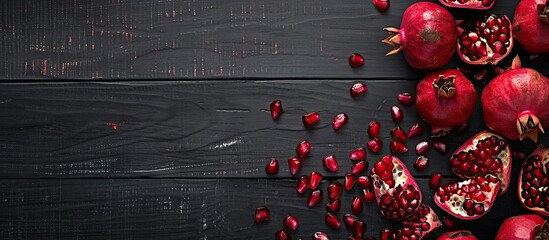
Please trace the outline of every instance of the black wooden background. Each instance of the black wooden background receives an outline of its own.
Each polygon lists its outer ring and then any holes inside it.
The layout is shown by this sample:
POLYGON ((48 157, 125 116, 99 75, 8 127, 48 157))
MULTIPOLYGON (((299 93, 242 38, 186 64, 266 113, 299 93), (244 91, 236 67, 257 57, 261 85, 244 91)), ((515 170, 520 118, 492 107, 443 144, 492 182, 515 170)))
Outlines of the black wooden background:
MULTIPOLYGON (((390 118, 389 107, 397 103, 396 95, 403 91, 414 92, 416 81, 426 73, 408 67, 402 56, 383 57, 390 48, 379 41, 388 35, 381 29, 385 26, 399 27, 403 10, 414 1, 393 1, 389 13, 379 14, 368 0, 203 0, 157 1, 87 0, 11 1, 0 1, 0 110, 0 239, 273 239, 275 231, 282 227, 282 219, 291 212, 302 221, 299 230, 291 233, 293 238, 309 239, 313 232, 325 231, 334 239, 347 239, 348 229, 330 230, 324 223, 324 201, 315 208, 306 208, 306 197, 295 192, 295 177, 290 176, 286 163, 300 140, 307 139, 313 144, 312 156, 306 159, 300 174, 318 171, 326 176, 321 186, 322 190, 333 180, 340 180, 353 164, 347 158, 350 150, 365 144, 367 123, 373 119, 382 123, 382 138, 388 143, 390 129, 397 125, 390 118), (318 126, 306 131, 301 123, 301 116, 308 111, 318 111, 322 119, 318 126), (321 158, 334 153, 341 163, 339 173, 329 173, 322 167, 321 158), (257 224, 253 222, 255 207, 266 204, 271 210, 271 222, 257 224), (270 102, 280 98, 287 112, 277 121, 271 119, 268 110, 270 102), (337 133, 331 129, 331 118, 341 112, 350 115, 349 124, 337 133), (353 82, 366 82, 370 91, 364 96, 352 99, 348 91, 353 82), (358 70, 348 67, 347 58, 353 51, 365 55, 366 65, 358 70), (271 156, 280 159, 281 169, 277 176, 266 176, 264 168, 271 156)), ((469 229, 481 239, 492 239, 505 217, 527 212, 518 203, 515 178, 508 193, 497 199, 492 211, 480 220, 459 223, 462 228, 469 229)), ((429 136, 425 134, 408 142, 411 152, 398 156, 407 164, 421 186, 425 203, 433 206, 433 192, 427 186, 427 178, 434 170, 443 172, 447 180, 454 177, 447 163, 449 156, 430 151, 431 165, 425 172, 415 172, 411 167, 416 157, 412 146, 429 136)), ((383 226, 400 225, 380 217, 375 204, 366 204, 360 218, 368 224, 367 235, 376 237, 383 226)), ((444 137, 453 151, 462 141, 485 128, 478 105, 468 133, 444 137)), ((490 12, 512 15, 517 1, 499 0, 490 12)), ((399 125, 406 129, 420 121, 413 107, 403 107, 405 118, 399 125)), ((549 75, 549 59, 545 56, 524 64, 549 75)), ((350 200, 361 192, 356 188, 344 194, 341 215, 350 211, 350 200)), ((528 153, 536 146, 532 141, 511 144, 528 153)), ((379 155, 368 153, 370 165, 389 150, 386 146, 379 155)), ((471 16, 471 11, 453 11, 456 17, 471 16)), ((520 53, 524 60, 529 59, 518 46, 513 54, 520 53)), ((540 141, 549 146, 549 136, 543 136, 540 141)), ((454 60, 447 67, 455 67, 460 61, 454 60)), ((519 164, 515 163, 513 171, 516 177, 519 164)), ((435 207, 441 217, 444 213, 435 207)))

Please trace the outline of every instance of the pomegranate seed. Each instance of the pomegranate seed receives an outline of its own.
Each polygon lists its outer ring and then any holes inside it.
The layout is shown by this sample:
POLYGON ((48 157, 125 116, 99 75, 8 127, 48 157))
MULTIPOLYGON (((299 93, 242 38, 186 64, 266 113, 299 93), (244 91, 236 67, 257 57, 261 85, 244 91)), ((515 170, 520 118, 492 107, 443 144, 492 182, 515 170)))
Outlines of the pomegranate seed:
POLYGON ((361 188, 366 189, 373 189, 373 185, 372 180, 369 176, 361 176, 357 178, 356 182, 361 188))
POLYGON ((374 153, 375 153, 379 152, 382 148, 383 147, 383 143, 381 139, 375 138, 373 138, 367 142, 367 148, 374 153))
POLYGON ((431 149, 430 143, 427 141, 420 141, 416 146, 415 150, 417 155, 422 155, 424 154, 431 149))
POLYGON ((380 133, 381 124, 378 122, 374 120, 373 120, 369 122, 368 130, 367 131, 370 138, 378 138, 380 133))
POLYGON ((318 113, 316 112, 312 112, 304 115, 303 115, 302 119, 303 125, 307 128, 311 128, 315 125, 320 121, 320 117, 318 113))
POLYGON ((326 204, 326 208, 327 212, 335 214, 340 211, 341 201, 338 199, 335 200, 331 202, 326 204))
POLYGON ((393 139, 396 139, 402 142, 406 142, 407 138, 407 135, 405 131, 399 126, 396 127, 390 130, 390 134, 393 139))
POLYGON ((352 53, 348 60, 349 61, 349 65, 353 68, 355 68, 363 66, 365 64, 365 60, 363 56, 361 54, 357 53, 352 53))
POLYGON ((357 178, 354 174, 350 173, 346 173, 345 178, 345 189, 349 191, 350 190, 351 190, 355 183, 357 178))
POLYGON ((297 191, 299 194, 303 194, 304 193, 308 190, 307 183, 307 175, 301 175, 297 180, 297 191))
POLYGON ((323 166, 330 171, 335 173, 336 172, 338 171, 339 167, 336 157, 333 155, 329 155, 323 158, 323 166))
POLYGON ((314 172, 311 172, 308 178, 307 183, 308 188, 312 190, 316 189, 317 187, 320 183, 322 179, 322 174, 312 171, 314 172))
POLYGON ((352 228, 353 235, 362 239, 364 237, 364 233, 366 230, 366 223, 363 222, 359 220, 353 223, 352 228))
POLYGON ((442 217, 442 221, 448 230, 456 229, 457 227, 457 221, 454 217, 447 215, 446 215, 442 217))
POLYGON ((434 172, 430 177, 428 182, 429 186, 432 190, 437 190, 441 186, 443 178, 441 173, 439 172, 434 172))
POLYGON ((310 142, 306 140, 302 140, 297 146, 296 149, 296 153, 299 158, 304 158, 308 156, 309 156, 311 148, 310 142))
POLYGON ((337 216, 332 214, 328 212, 327 214, 326 212, 325 218, 326 226, 327 224, 330 228, 338 230, 341 226, 341 222, 337 216))
POLYGON ((467 122, 466 122, 462 124, 453 128, 454 131, 459 134, 463 134, 470 128, 470 124, 467 122))
POLYGON ((265 168, 266 173, 270 175, 274 175, 274 174, 278 173, 279 169, 279 164, 277 159, 275 158, 271 158, 271 159, 265 168))
POLYGON ((376 201, 375 200, 375 195, 373 191, 374 190, 367 189, 363 189, 363 195, 364 193, 363 202, 369 203, 372 202, 376 201))
POLYGON ((409 93, 407 92, 403 92, 405 93, 400 93, 397 98, 400 103, 406 106, 412 106, 415 102, 415 97, 409 93))
POLYGON ((362 212, 363 208, 363 204, 361 198, 357 196, 355 196, 352 203, 352 210, 353 214, 358 214, 362 212))
POLYGON ((278 230, 275 234, 275 240, 291 240, 291 238, 287 231, 285 229, 282 229, 278 230))
POLYGON ((355 215, 347 213, 346 215, 345 213, 343 219, 345 223, 348 228, 352 228, 353 225, 355 221, 358 221, 358 219, 355 215))
POLYGON ((302 165, 302 161, 300 158, 293 156, 289 158, 288 161, 289 168, 291 175, 295 176, 300 170, 302 165))
POLYGON ((366 85, 362 83, 355 83, 351 86, 350 93, 352 97, 357 97, 367 92, 368 88, 367 85, 366 85))
POLYGON ((283 225, 288 228, 295 231, 296 230, 298 229, 299 225, 299 221, 297 217, 290 215, 288 215, 283 221, 283 225))
POLYGON ((333 182, 327 187, 328 197, 330 201, 333 201, 340 198, 343 188, 343 184, 342 184, 337 180, 333 182))
POLYGON ((407 136, 408 138, 412 138, 416 136, 422 135, 423 133, 424 128, 419 123, 415 123, 409 130, 407 136))
POLYGON ((280 100, 274 100, 270 105, 270 110, 271 116, 273 120, 277 120, 283 112, 283 110, 282 105, 280 100))
POLYGON ((328 235, 326 233, 322 232, 315 232, 312 237, 313 240, 329 240, 328 235))
POLYGON ((260 222, 269 221, 270 216, 270 212, 269 209, 265 206, 260 206, 256 208, 255 218, 255 222, 258 223, 260 222))
POLYGON ((386 12, 389 8, 390 4, 390 1, 388 0, 372 0, 374 6, 378 11, 382 13, 386 12))
POLYGON ((405 143, 400 141, 397 139, 393 138, 391 141, 390 145, 390 149, 393 154, 404 153, 405 153, 409 150, 408 149, 405 143))
POLYGON ((367 153, 364 147, 362 147, 354 149, 350 152, 349 157, 352 161, 362 161, 366 160, 367 153))
POLYGON ((312 191, 308 198, 307 202, 307 206, 310 208, 314 207, 315 206, 322 201, 323 197, 323 195, 322 191, 318 189, 319 190, 312 191))
POLYGON ((355 163, 352 167, 351 173, 357 176, 363 173, 367 170, 368 166, 368 162, 364 161, 360 161, 360 162, 355 163))
POLYGON ((441 154, 445 154, 448 153, 449 150, 446 143, 441 141, 436 141, 435 143, 434 141, 432 145, 435 150, 441 154))
POLYGON ((391 113, 392 119, 396 122, 401 122, 403 119, 403 114, 402 110, 397 106, 395 105, 391 107, 391 113))
POLYGON ((521 161, 525 159, 526 158, 526 154, 524 152, 520 151, 513 151, 513 160, 517 161, 521 161))
POLYGON ((332 123, 333 129, 336 131, 340 130, 341 128, 347 124, 348 120, 348 115, 344 113, 339 113, 341 114, 336 115, 333 120, 332 123))
POLYGON ((419 156, 416 160, 413 166, 416 171, 422 171, 426 169, 428 167, 429 163, 429 159, 425 156, 419 156))
POLYGON ((380 239, 383 240, 396 240, 396 233, 395 229, 394 229, 390 227, 386 227, 382 229, 380 233, 380 239))

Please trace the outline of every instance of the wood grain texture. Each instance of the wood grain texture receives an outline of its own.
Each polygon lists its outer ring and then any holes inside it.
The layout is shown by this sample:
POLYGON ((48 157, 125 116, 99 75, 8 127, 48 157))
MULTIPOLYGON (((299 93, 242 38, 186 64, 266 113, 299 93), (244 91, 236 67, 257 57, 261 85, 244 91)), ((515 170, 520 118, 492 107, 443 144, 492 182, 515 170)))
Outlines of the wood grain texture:
MULTIPOLYGON (((306 208, 307 193, 299 196, 295 190, 295 182, 287 180, 189 180, 159 179, 139 180, 107 179, 53 180, 5 180, 0 182, 0 238, 13 240, 24 239, 273 239, 275 231, 282 227, 282 219, 290 213, 301 219, 299 230, 291 233, 294 239, 302 238, 308 240, 315 231, 324 231, 333 239, 346 239, 350 233, 344 225, 340 230, 333 230, 324 225, 324 219, 326 199, 314 208, 306 208), (254 225, 253 218, 256 206, 266 205, 271 211, 271 221, 254 225)), ((526 212, 519 205, 517 197, 509 192, 498 199, 491 212, 480 220, 459 223, 461 227, 469 229, 481 239, 492 239, 499 225, 505 217, 526 212)), ((357 216, 367 223, 367 236, 377 236, 382 227, 388 225, 399 226, 399 223, 386 220, 379 214, 375 203, 364 204, 364 211, 357 216)), ((356 185, 352 190, 343 194, 340 217, 349 212, 353 197, 360 193, 356 185)), ((433 205, 433 192, 427 188, 425 180, 418 180, 424 195, 424 203, 433 205)), ((319 188, 325 191, 328 181, 323 181, 319 188)), ((439 208, 435 208, 439 216, 443 215, 439 208)))
MULTIPOLYGON (((202 0, 164 0, 158 1, 138 0, 132 1, 50 0, 46 1, 2 1, 0 11, 0 78, 7 80, 19 80, 51 78, 76 79, 97 79, 184 78, 189 79, 234 78, 332 78, 407 79, 421 77, 423 73, 412 69, 406 64, 402 56, 383 57, 391 48, 380 42, 388 35, 381 29, 386 26, 398 27, 405 8, 414 1, 393 1, 387 14, 379 14, 370 2, 361 0, 334 1, 330 0, 279 0, 275 1, 257 0, 238 0, 224 1, 202 0), (351 70, 346 60, 352 52, 359 52, 366 57, 366 67, 351 70)), ((498 1, 490 12, 512 14, 517 1, 498 1)), ((456 17, 465 16, 464 12, 454 11, 456 17)), ((546 67, 539 67, 547 73, 546 67)))
MULTIPOLYGON (((369 87, 368 94, 355 99, 351 98, 349 92, 352 81, 288 81, 203 82, 143 83, 125 84, 103 83, 75 84, 5 84, 1 86, 0 123, 0 159, 0 178, 56 177, 191 177, 195 178, 266 177, 264 167, 271 157, 278 158, 282 166, 278 177, 288 177, 287 159, 295 153, 295 146, 305 138, 312 143, 312 156, 306 159, 301 172, 319 171, 328 176, 343 176, 353 164, 348 158, 349 150, 365 144, 368 139, 366 132, 368 122, 374 119, 382 123, 382 139, 386 142, 381 155, 389 153, 389 130, 398 125, 407 129, 419 120, 414 107, 404 107, 404 122, 397 124, 392 121, 389 110, 392 105, 400 105, 395 96, 402 91, 414 92, 415 81, 366 81, 369 87), (322 167, 321 158, 332 153, 338 157, 341 169, 337 174, 330 173, 322 167), (319 111, 322 121, 312 129, 304 129, 300 117, 308 111, 319 111), (280 98, 286 111, 278 121, 273 121, 268 111, 269 103, 280 98), (332 117, 341 112, 347 113, 350 118, 349 124, 337 133, 331 127, 332 117)), ((452 151, 468 137, 485 128, 478 107, 471 120, 472 128, 465 136, 453 135, 446 138, 452 151)), ((448 157, 432 151, 428 153, 432 164, 428 171, 416 175, 427 176, 435 169, 451 175, 447 162, 448 157)), ((410 167, 416 157, 414 147, 417 142, 429 138, 427 133, 408 142, 409 152, 400 156, 410 167)), ((528 152, 536 145, 527 141, 521 145, 513 145, 528 152)), ((377 155, 369 154, 370 163, 378 159, 377 155)), ((543 136, 540 141, 548 145, 549 137, 543 136)))

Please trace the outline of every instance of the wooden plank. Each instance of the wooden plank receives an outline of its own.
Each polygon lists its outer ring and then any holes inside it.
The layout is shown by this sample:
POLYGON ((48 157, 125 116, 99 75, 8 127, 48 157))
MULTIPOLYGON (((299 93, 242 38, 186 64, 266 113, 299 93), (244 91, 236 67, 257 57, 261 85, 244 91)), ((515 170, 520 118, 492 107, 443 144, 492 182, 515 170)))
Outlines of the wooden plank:
MULTIPOLYGON (((39 78, 92 79, 180 78, 193 79, 228 78, 334 78, 405 79, 416 78, 424 74, 408 67, 402 56, 384 57, 391 48, 380 42, 388 35, 381 29, 386 26, 398 27, 405 8, 414 1, 393 1, 387 14, 379 14, 370 2, 359 0, 334 1, 330 0, 282 0, 272 1, 242 0, 220 1, 205 0, 149 1, 145 0, 127 1, 90 1, 53 0, 49 1, 5 1, 1 4, 0 33, 0 79, 22 81, 39 78), (346 60, 352 52, 359 52, 366 57, 366 66, 360 69, 351 69, 346 60)), ((516 1, 498 1, 490 12, 504 13, 512 17, 516 1)), ((547 72, 547 57, 539 67, 547 72)), ((464 16, 464 11, 453 11, 457 17, 464 16)))
MULTIPOLYGON (((288 177, 287 158, 295 154, 295 146, 305 138, 312 143, 312 155, 304 161, 303 172, 319 171, 328 176, 343 176, 353 163, 347 158, 349 151, 366 143, 368 139, 366 132, 369 121, 375 119, 382 124, 382 139, 386 142, 381 155, 388 154, 389 130, 398 125, 391 120, 389 110, 392 105, 399 105, 396 96, 400 91, 414 92, 415 81, 368 81, 369 90, 366 95, 352 100, 348 91, 352 81, 292 81, 192 82, 115 84, 107 83, 73 84, 5 84, 1 86, 0 123, 0 178, 56 177, 191 177, 195 178, 266 177, 264 167, 271 157, 278 158, 282 166, 278 177, 288 177), (339 160, 341 169, 336 175, 323 169, 321 159, 328 154, 335 154, 339 160), (312 129, 306 130, 301 123, 301 116, 308 111, 318 111, 322 121, 312 129), (268 110, 270 101, 281 98, 285 112, 277 122, 271 119, 268 110), (341 112, 347 113, 350 118, 349 124, 337 133, 331 127, 332 117, 341 112)), ((485 129, 478 106, 471 122, 471 129, 466 135, 446 137, 452 151, 469 136, 485 129)), ((446 161, 447 157, 432 151, 427 154, 432 159, 430 168, 451 174, 446 161)), ((415 123, 420 122, 414 107, 403 107, 404 121, 399 124, 406 130, 415 123)), ((417 142, 429 138, 426 132, 422 137, 409 140, 408 145, 411 150, 401 156, 410 167, 417 156, 413 150, 417 142)), ((526 151, 533 149, 535 144, 527 142, 513 145, 526 151)), ((379 158, 374 154, 369 154, 370 164, 379 158)), ((549 146, 549 137, 543 136, 540 141, 549 146)), ((427 173, 416 173, 422 177, 427 173)))
MULTIPOLYGON (((124 179, 98 179, 52 180, 4 180, 0 182, 0 235, 2 239, 198 239, 273 239, 274 232, 282 227, 282 219, 288 214, 292 214, 300 219, 299 231, 292 232, 293 239, 309 239, 311 234, 317 231, 325 231, 334 239, 346 239, 350 232, 343 226, 340 230, 331 230, 324 224, 325 204, 327 200, 313 208, 307 208, 306 203, 307 195, 297 195, 294 181, 284 180, 191 180, 161 179, 136 180, 124 179), (267 205, 271 212, 271 221, 254 225, 253 218, 255 208, 260 205, 267 205)), ((507 193, 497 200, 492 211, 479 220, 464 222, 460 222, 460 226, 469 229, 481 239, 492 239, 500 223, 507 217, 525 212, 512 192, 507 193)), ((364 204, 364 211, 357 216, 367 223, 367 236, 377 236, 382 227, 388 225, 399 226, 399 223, 389 221, 380 216, 374 203, 364 204)), ((353 197, 360 193, 356 187, 349 192, 344 192, 342 199, 342 209, 339 215, 350 212, 350 205, 353 197)), ((418 179, 424 194, 424 203, 434 206, 432 192, 426 185, 426 179, 418 179)), ((320 186, 324 191, 329 182, 324 181, 320 186)), ((442 211, 435 207, 436 212, 442 217, 442 211)))

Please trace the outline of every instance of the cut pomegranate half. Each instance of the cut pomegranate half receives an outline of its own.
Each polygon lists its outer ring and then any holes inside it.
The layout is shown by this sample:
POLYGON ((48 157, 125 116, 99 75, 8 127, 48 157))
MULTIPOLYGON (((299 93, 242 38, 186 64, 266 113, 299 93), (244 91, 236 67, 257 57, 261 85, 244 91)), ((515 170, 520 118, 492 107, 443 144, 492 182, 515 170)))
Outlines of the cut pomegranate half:
POLYGON ((518 186, 518 193, 520 201, 525 208, 541 215, 549 216, 549 149, 545 148, 540 144, 534 151, 523 163, 520 170, 518 186))
POLYGON ((457 8, 473 9, 480 10, 486 10, 492 8, 492 7, 496 1, 497 0, 439 0, 442 4, 448 7, 457 8))

